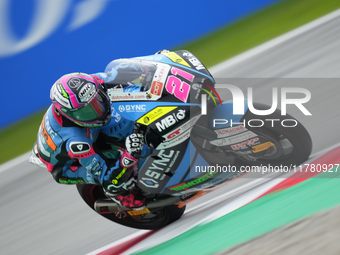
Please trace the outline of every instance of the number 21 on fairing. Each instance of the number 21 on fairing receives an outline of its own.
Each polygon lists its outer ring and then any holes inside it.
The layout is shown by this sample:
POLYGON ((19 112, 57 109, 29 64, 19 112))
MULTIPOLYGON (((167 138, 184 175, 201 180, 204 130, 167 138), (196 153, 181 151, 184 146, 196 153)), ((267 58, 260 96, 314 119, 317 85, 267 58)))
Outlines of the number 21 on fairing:
POLYGON ((177 75, 182 77, 191 82, 193 81, 194 77, 195 76, 191 74, 180 69, 173 67, 172 66, 171 73, 174 75, 170 75, 166 84, 166 90, 171 94, 172 94, 179 99, 184 102, 186 102, 189 94, 190 89, 190 85, 187 83, 176 77, 177 75))

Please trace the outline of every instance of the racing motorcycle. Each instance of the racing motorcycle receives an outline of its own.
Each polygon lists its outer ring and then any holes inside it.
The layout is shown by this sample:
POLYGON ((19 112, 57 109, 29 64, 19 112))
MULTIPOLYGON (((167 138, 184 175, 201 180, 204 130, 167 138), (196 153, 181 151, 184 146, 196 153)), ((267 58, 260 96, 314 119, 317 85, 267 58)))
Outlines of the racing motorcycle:
MULTIPOLYGON (((77 184, 78 191, 85 202, 97 213, 112 221, 130 227, 141 229, 158 229, 179 219, 184 212, 186 204, 217 187, 243 175, 241 166, 267 165, 278 166, 298 165, 308 158, 312 149, 311 137, 301 123, 289 115, 283 116, 295 122, 294 126, 288 128, 265 120, 260 128, 250 125, 248 120, 254 119, 261 120, 269 119, 282 120, 281 110, 276 110, 268 116, 256 116, 249 110, 245 99, 245 114, 233 114, 233 100, 222 102, 215 88, 215 80, 201 61, 190 52, 183 50, 172 52, 163 50, 154 55, 129 59, 113 60, 106 68, 107 72, 114 67, 123 66, 115 80, 107 85, 107 91, 112 103, 112 119, 110 124, 102 130, 114 140, 121 141, 128 135, 124 129, 132 133, 137 123, 146 140, 138 165, 134 170, 137 180, 137 187, 147 198, 146 207, 135 209, 122 207, 105 196, 102 186, 91 184, 77 184)), ((103 150, 103 154, 109 158, 115 158, 124 144, 112 142, 110 150, 103 150)), ((258 103, 252 103, 256 109, 265 110, 268 106, 258 103)))

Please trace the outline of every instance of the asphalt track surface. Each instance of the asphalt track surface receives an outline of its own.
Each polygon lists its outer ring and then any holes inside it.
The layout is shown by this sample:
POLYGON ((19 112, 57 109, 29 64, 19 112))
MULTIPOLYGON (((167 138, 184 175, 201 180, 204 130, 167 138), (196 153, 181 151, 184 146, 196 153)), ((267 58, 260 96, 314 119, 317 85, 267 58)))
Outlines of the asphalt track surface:
MULTIPOLYGON (((26 162, 0 173, 0 216, 0 254, 85 254, 137 231, 112 223, 90 210, 78 195, 75 186, 58 185, 47 172, 26 162)), ((329 22, 249 59, 213 75, 218 78, 340 78, 340 17, 329 22)), ((313 141, 313 152, 317 152, 331 146, 340 141, 339 125, 338 98, 340 91, 338 80, 332 79, 312 79, 308 88, 311 92, 313 98, 306 106, 313 116, 305 116, 295 107, 288 108, 288 113, 300 120, 311 134, 313 141)), ((256 88, 255 101, 270 103, 268 88, 272 85, 273 80, 259 80, 256 88)), ((216 192, 220 194, 252 180, 243 178, 238 181, 224 187, 216 192)), ((204 196, 200 201, 196 201, 189 208, 210 199, 204 196)), ((239 82, 241 80, 230 80, 230 84, 239 82)), ((292 80, 285 80, 291 82, 296 82, 292 80)))

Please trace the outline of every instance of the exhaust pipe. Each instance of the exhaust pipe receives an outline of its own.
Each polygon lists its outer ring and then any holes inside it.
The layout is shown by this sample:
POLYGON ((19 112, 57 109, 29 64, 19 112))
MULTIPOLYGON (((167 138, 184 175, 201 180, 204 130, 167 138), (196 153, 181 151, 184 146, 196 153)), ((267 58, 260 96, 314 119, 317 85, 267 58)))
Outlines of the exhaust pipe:
MULTIPOLYGON (((116 211, 129 211, 133 210, 133 209, 121 206, 110 199, 108 198, 106 199, 100 199, 96 200, 94 204, 94 208, 97 213, 102 214, 112 213, 116 211)), ((146 206, 143 206, 149 209, 163 207, 171 205, 181 201, 181 198, 176 196, 168 196, 170 197, 151 198, 147 199, 146 202, 146 206)))

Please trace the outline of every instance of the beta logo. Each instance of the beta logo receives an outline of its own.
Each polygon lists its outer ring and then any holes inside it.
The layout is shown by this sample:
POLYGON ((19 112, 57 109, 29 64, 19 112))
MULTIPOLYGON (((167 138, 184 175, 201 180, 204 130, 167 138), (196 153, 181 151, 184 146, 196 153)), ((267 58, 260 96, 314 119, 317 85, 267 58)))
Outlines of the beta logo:
POLYGON ((160 121, 155 124, 159 132, 161 132, 173 125, 181 120, 185 118, 185 110, 181 110, 181 109, 175 114, 174 112, 173 114, 168 116, 164 118, 160 121))

